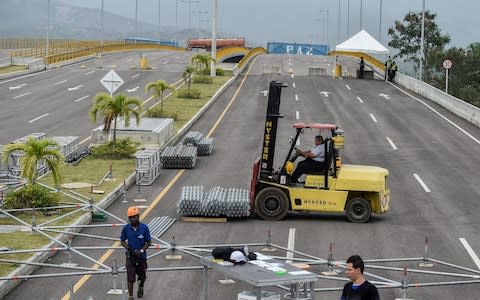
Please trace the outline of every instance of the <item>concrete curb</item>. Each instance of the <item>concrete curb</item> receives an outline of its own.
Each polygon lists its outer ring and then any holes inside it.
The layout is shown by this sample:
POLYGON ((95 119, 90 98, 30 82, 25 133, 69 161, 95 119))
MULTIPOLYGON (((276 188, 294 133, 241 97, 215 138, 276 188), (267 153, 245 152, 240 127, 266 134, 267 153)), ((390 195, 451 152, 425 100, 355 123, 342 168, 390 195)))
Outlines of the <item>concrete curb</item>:
POLYGON ((443 91, 436 88, 416 79, 398 72, 394 82, 440 105, 458 116, 479 127, 480 127, 480 108, 479 108, 464 101, 448 94, 443 91))
MULTIPOLYGON (((100 208, 104 209, 111 205, 115 201, 123 195, 123 182, 121 182, 115 189, 106 196, 97 204, 100 208)), ((0 282, 0 300, 5 296, 21 282, 21 280, 5 280, 0 282)), ((29 265, 22 265, 8 274, 7 277, 11 277, 31 274, 40 267, 29 265)), ((26 261, 28 262, 45 262, 56 253, 56 249, 51 251, 36 253, 26 261)), ((91 223, 91 214, 88 212, 83 215, 75 222, 70 225, 83 225, 91 223)), ((127 189, 135 184, 135 173, 133 173, 124 181, 127 189)), ((68 243, 69 237, 67 234, 60 234, 54 237, 64 243, 68 243)), ((54 249, 59 246, 57 243, 52 241, 43 248, 46 249, 54 249)), ((75 228, 71 229, 65 229, 65 231, 72 232, 80 232, 82 228, 75 228)))

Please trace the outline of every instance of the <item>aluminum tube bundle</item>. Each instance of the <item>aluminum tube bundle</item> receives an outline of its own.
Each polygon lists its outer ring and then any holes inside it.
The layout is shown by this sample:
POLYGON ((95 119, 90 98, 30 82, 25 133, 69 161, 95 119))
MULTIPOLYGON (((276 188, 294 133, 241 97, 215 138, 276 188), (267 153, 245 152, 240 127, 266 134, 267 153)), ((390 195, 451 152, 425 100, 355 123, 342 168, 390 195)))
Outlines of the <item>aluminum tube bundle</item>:
POLYGON ((210 137, 209 138, 205 137, 204 137, 197 143, 198 153, 199 156, 207 156, 211 154, 213 150, 213 144, 214 138, 210 137))
POLYGON ((189 131, 185 136, 183 140, 182 144, 186 145, 190 144, 196 146, 198 145, 203 136, 203 134, 197 131, 189 131))
POLYGON ((181 215, 185 215, 190 216, 200 215, 202 208, 202 202, 204 195, 204 186, 183 186, 181 193, 181 197, 177 204, 177 213, 181 215))
POLYGON ((197 155, 197 147, 188 145, 179 145, 175 146, 167 146, 163 151, 160 157, 160 161, 163 169, 187 169, 194 168, 196 163, 197 155))

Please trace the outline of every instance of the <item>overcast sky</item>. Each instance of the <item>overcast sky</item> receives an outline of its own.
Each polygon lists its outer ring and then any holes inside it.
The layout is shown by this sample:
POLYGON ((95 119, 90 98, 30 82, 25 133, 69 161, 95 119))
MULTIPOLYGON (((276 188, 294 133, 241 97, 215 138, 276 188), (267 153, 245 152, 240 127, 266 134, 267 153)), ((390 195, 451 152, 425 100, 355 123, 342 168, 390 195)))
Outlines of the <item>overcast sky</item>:
MULTIPOLYGON (((338 7, 340 2, 340 40, 344 41, 347 37, 347 6, 350 1, 350 36, 359 31, 360 27, 360 6, 361 0, 222 0, 218 0, 218 29, 234 36, 245 37, 250 44, 262 45, 269 41, 308 43, 324 43, 326 39, 326 32, 328 27, 328 41, 330 45, 335 45, 338 41, 338 7)), ((443 33, 449 34, 452 40, 450 46, 459 46, 463 47, 480 40, 480 19, 478 15, 480 8, 480 2, 469 0, 426 0, 426 8, 437 14, 437 22, 443 33)), ((128 17, 135 18, 135 3, 138 1, 138 10, 139 18, 154 24, 158 24, 158 6, 160 2, 160 22, 162 26, 174 28, 175 24, 176 5, 178 1, 179 28, 187 28, 189 23, 189 0, 108 0, 104 0, 105 10, 128 17)), ((420 11, 422 7, 422 0, 383 0, 382 41, 385 45, 388 41, 387 31, 389 27, 393 26, 395 20, 401 20, 408 11, 420 11)), ((211 28, 211 14, 214 0, 191 0, 192 15, 190 21, 192 27, 198 27, 211 28)), ((380 0, 363 0, 363 28, 378 40, 379 34, 379 14, 380 0)), ((96 8, 100 8, 102 0, 64 0, 71 4, 96 8)))

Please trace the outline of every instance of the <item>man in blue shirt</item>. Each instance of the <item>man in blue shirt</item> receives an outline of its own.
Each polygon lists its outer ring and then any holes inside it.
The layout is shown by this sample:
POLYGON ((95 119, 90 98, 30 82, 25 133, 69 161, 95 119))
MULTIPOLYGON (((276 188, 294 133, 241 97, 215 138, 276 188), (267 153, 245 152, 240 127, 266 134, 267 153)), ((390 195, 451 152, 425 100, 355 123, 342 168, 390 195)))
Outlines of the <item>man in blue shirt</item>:
POLYGON ((323 138, 320 134, 315 137, 315 147, 308 151, 304 151, 298 150, 297 154, 300 156, 304 156, 306 160, 299 162, 296 168, 291 177, 291 183, 297 183, 298 178, 303 174, 307 174, 311 172, 316 172, 323 171, 325 167, 324 161, 325 157, 325 147, 323 138))
POLYGON ((122 245, 126 250, 126 263, 129 300, 133 300, 133 286, 136 279, 136 275, 138 275, 139 285, 137 293, 137 298, 142 298, 144 291, 144 283, 146 279, 147 259, 146 250, 151 244, 151 238, 149 229, 147 225, 140 222, 139 219, 139 209, 136 207, 129 207, 127 213, 128 218, 130 223, 125 225, 122 230, 120 239, 122 245))
POLYGON ((364 263, 361 257, 357 255, 353 255, 347 259, 346 272, 347 277, 352 281, 346 284, 345 285, 340 300, 380 300, 378 292, 376 287, 372 284, 366 280, 363 274, 364 268, 364 263))

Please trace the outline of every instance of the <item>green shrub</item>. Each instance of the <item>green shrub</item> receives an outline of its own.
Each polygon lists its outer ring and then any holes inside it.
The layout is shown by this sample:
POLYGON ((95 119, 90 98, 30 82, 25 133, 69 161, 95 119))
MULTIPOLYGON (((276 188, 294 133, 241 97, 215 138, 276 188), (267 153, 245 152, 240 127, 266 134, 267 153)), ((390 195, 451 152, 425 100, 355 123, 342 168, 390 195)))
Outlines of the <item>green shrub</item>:
POLYGON ((113 140, 107 144, 92 147, 92 155, 94 158, 105 159, 126 159, 131 158, 134 153, 136 152, 138 147, 140 143, 133 141, 129 138, 123 139, 117 139, 115 149, 113 147, 113 140))
POLYGON ((212 78, 205 75, 201 76, 194 76, 193 79, 193 83, 197 83, 210 84, 214 81, 213 80, 212 78))
POLYGON ((178 119, 178 115, 176 112, 170 113, 169 113, 158 106, 154 106, 156 107, 151 108, 146 111, 146 116, 152 118, 171 118, 175 120, 173 121, 177 121, 178 119))
POLYGON ((10 209, 14 209, 33 208, 31 207, 40 208, 45 207, 54 206, 58 205, 61 199, 60 194, 52 192, 40 186, 36 185, 27 185, 19 190, 6 194, 4 205, 10 209))
POLYGON ((178 98, 195 99, 200 99, 201 97, 201 92, 200 90, 195 88, 191 88, 189 92, 187 88, 181 88, 183 89, 177 90, 177 96, 178 98))
MULTIPOLYGON (((210 66, 199 71, 200 76, 210 76, 210 66)), ((216 75, 219 76, 225 76, 225 70, 220 68, 216 68, 216 75)))
POLYGON ((224 70, 220 68, 216 68, 216 75, 219 76, 223 76, 225 75, 225 71, 224 70))

